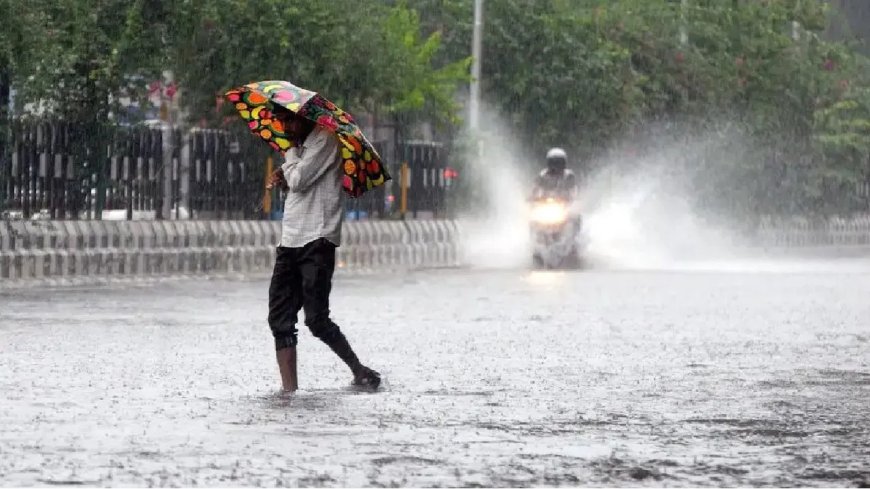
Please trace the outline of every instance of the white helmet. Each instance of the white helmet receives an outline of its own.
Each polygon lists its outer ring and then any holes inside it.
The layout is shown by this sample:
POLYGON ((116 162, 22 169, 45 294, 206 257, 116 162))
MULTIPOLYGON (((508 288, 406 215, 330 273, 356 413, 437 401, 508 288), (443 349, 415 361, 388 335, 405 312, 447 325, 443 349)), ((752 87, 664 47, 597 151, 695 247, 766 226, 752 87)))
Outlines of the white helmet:
POLYGON ((551 148, 547 153, 546 157, 548 169, 555 171, 561 171, 565 170, 567 163, 567 154, 563 149, 559 148, 551 148))
POLYGON ((567 154, 562 148, 554 147, 549 150, 546 155, 546 159, 556 158, 567 159, 567 154))

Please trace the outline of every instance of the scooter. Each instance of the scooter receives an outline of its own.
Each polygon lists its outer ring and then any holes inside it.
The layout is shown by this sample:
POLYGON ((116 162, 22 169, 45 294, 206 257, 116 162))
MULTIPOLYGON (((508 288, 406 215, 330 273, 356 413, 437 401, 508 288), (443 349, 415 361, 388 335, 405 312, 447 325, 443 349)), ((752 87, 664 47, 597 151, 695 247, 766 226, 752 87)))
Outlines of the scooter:
POLYGON ((531 204, 530 225, 532 248, 532 263, 535 269, 574 269, 582 267, 582 255, 586 245, 586 239, 582 227, 583 223, 581 215, 572 209, 568 201, 550 197, 533 200, 531 204))

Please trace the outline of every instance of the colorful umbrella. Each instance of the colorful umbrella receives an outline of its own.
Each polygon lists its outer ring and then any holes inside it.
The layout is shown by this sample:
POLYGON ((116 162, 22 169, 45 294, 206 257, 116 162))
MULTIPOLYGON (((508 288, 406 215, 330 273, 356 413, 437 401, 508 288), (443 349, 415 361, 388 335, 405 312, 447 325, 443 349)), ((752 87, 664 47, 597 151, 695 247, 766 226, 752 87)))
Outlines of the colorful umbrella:
POLYGON ((380 156, 355 123, 353 117, 319 94, 296 86, 286 81, 263 81, 253 83, 228 91, 225 96, 233 104, 252 132, 262 138, 274 149, 283 153, 294 145, 279 121, 273 118, 272 103, 281 106, 332 131, 341 143, 342 168, 344 173, 343 187, 350 196, 355 197, 391 179, 382 164, 380 156))

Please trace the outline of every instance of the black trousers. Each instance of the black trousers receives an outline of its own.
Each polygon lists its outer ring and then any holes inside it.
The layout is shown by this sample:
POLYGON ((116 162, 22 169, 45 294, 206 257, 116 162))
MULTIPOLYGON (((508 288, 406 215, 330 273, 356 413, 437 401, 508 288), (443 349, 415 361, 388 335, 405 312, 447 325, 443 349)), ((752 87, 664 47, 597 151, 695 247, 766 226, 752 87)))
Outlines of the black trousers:
POLYGON ((324 238, 320 238, 300 248, 278 247, 269 293, 269 309, 268 322, 274 338, 277 350, 296 346, 298 314, 300 310, 304 310, 306 325, 315 337, 319 338, 330 346, 339 339, 344 340, 343 335, 336 324, 330 320, 329 298, 335 266, 336 246, 324 238))

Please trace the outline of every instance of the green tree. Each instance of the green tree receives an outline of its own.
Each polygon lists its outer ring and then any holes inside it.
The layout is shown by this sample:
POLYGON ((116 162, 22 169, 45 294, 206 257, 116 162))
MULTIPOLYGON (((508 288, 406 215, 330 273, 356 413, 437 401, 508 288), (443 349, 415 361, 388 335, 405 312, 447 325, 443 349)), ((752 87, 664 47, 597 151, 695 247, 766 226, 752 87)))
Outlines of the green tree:
POLYGON ((362 111, 387 115, 424 110, 434 119, 451 120, 457 109, 452 94, 457 84, 466 78, 467 60, 461 59, 438 65, 434 57, 441 43, 438 33, 422 38, 417 14, 402 4, 391 6, 379 1, 339 2, 263 0, 252 10, 248 2, 240 0, 189 0, 181 4, 173 30, 176 34, 174 68, 185 91, 185 105, 196 119, 199 113, 215 115, 215 99, 231 87, 257 80, 279 78, 321 92, 353 112, 362 111), (363 23, 359 13, 365 11, 366 15, 363 23))
MULTIPOLYGON (((0 95, 7 77, 18 90, 20 102, 36 109, 21 116, 55 117, 71 123, 77 130, 77 160, 85 162, 83 178, 96 179, 98 189, 103 185, 102 147, 121 116, 131 115, 121 104, 122 100, 145 101, 149 82, 159 79, 165 70, 173 72, 181 88, 181 106, 194 122, 221 123, 230 111, 220 107, 225 90, 251 81, 274 78, 286 79, 321 92, 354 113, 365 112, 392 117, 415 116, 448 123, 454 120, 457 108, 453 95, 457 84, 467 79, 468 56, 444 63, 434 58, 440 47, 440 34, 421 35, 418 15, 402 3, 391 5, 376 0, 325 2, 314 0, 261 0, 254 5, 243 0, 180 0, 172 3, 159 0, 30 0, 21 24, 8 19, 0 41, 0 95)), ((11 0, 5 1, 3 13, 12 13, 11 0)))
MULTIPOLYGON (((826 7, 820 2, 793 0, 748 1, 690 0, 685 10, 677 0, 502 0, 486 3, 482 85, 485 100, 502 113, 513 132, 521 135, 531 154, 542 154, 548 145, 565 146, 582 159, 592 160, 628 142, 668 137, 675 143, 708 140, 703 157, 674 160, 672 173, 689 176, 703 205, 739 215, 847 210, 858 203, 838 196, 866 178, 867 159, 846 142, 859 139, 858 88, 869 86, 861 58, 844 44, 825 41, 826 7), (680 34, 684 28, 689 40, 683 44, 680 34), (727 147, 739 140, 740 148, 727 147)), ((449 25, 453 36, 445 36, 444 57, 457 57, 469 51, 472 0, 418 0, 425 26, 432 30, 449 25)))
POLYGON ((31 0, 30 12, 39 12, 39 19, 27 28, 38 31, 31 36, 42 41, 38 44, 13 54, 16 85, 24 101, 42 104, 43 109, 74 121, 83 121, 111 117, 121 95, 141 95, 144 91, 144 81, 158 76, 165 61, 164 50, 166 43, 165 21, 168 13, 162 2, 155 0, 137 0, 132 2, 124 0, 31 0))
MULTIPOLYGON (((22 11, 23 18, 14 19, 23 26, 12 29, 17 43, 11 45, 6 57, 11 58, 12 80, 20 97, 19 109, 27 103, 34 104, 38 114, 54 116, 71 123, 77 130, 72 140, 78 158, 84 165, 82 178, 94 179, 98 190, 96 206, 98 217, 103 206, 104 192, 99 191, 104 184, 104 145, 108 144, 112 120, 118 116, 121 98, 125 96, 136 98, 144 94, 144 81, 157 76, 165 60, 162 49, 166 42, 165 22, 167 14, 164 3, 158 0, 31 0, 22 11)), ((14 11, 10 8, 2 10, 8 14, 14 11)))
MULTIPOLYGON (((857 198, 840 198, 868 175, 864 131, 869 73, 866 60, 844 44, 825 41, 826 13, 823 3, 803 0, 690 0, 686 9, 677 0, 502 0, 486 2, 482 86, 485 100, 501 113, 532 154, 540 154, 555 143, 590 161, 633 141, 666 136, 677 142, 705 137, 712 140, 701 158, 676 159, 669 170, 690 176, 701 201, 713 209, 725 209, 737 214, 847 211, 863 204, 857 198), (741 141, 739 151, 726 147, 735 140, 741 141)), ((13 1, 0 0, 6 28, 0 32, 0 99, 10 82, 18 90, 20 102, 36 103, 45 112, 77 123, 89 137, 80 139, 81 157, 93 163, 89 174, 101 176, 99 140, 118 115, 120 97, 145 98, 147 82, 173 70, 182 88, 182 106, 193 122, 220 123, 231 111, 218 106, 226 89, 254 80, 282 78, 321 92, 353 112, 392 118, 399 128, 417 121, 441 121, 449 135, 460 111, 455 96, 468 77, 473 0, 336 0, 261 0, 253 4, 242 0, 33 0, 13 19, 13 1)))

